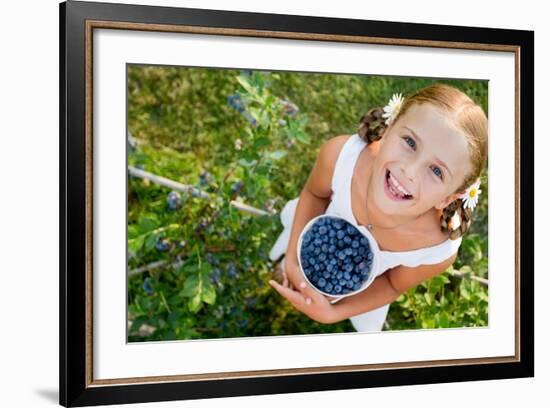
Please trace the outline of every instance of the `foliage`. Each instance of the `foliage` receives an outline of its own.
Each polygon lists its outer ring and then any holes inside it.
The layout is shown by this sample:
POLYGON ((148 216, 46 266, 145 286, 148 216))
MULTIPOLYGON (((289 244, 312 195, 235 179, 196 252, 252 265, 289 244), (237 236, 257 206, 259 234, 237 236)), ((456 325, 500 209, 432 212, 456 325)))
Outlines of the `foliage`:
MULTIPOLYGON (((295 310, 267 284, 274 266, 267 254, 281 230, 278 214, 286 200, 296 197, 307 179, 320 144, 327 139, 341 133, 353 133, 361 114, 373 106, 382 106, 396 89, 406 93, 434 81, 426 79, 413 79, 344 75, 142 66, 133 65, 128 68, 128 126, 136 141, 128 146, 128 164, 193 187, 186 193, 175 192, 142 179, 128 176, 128 270, 132 271, 154 262, 163 261, 163 266, 128 276, 128 295, 129 341, 137 341, 344 332, 354 331, 349 320, 329 325, 318 324, 295 310), (266 210, 266 215, 257 216, 240 211, 230 204, 233 200, 266 210)), ((444 273, 402 295, 390 308, 388 322, 391 329, 478 326, 487 324, 487 289, 476 282, 444 273)), ((471 234, 465 237, 453 268, 487 278, 487 189, 483 191, 471 234)), ((464 90, 486 108, 487 83, 475 81, 444 81, 464 90)))

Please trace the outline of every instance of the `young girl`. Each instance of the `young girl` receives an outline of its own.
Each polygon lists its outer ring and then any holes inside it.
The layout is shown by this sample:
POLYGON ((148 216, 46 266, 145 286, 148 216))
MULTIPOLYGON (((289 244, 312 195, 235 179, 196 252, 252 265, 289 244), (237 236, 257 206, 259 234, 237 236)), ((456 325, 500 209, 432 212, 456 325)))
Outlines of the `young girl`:
POLYGON ((462 92, 451 86, 436 84, 418 91, 403 101, 396 94, 384 109, 374 108, 362 117, 357 134, 333 137, 321 146, 315 165, 299 197, 287 202, 280 215, 285 228, 270 252, 270 258, 275 261, 287 252, 282 261, 282 284, 270 279, 270 284, 299 310, 318 322, 333 323, 349 318, 357 331, 378 331, 382 329, 390 304, 403 292, 441 273, 454 262, 464 233, 469 228, 479 192, 479 178, 487 157, 487 117, 481 108, 462 92), (380 248, 380 262, 383 266, 373 283, 361 292, 333 303, 306 283, 299 268, 297 253, 298 236, 309 220, 323 213, 341 216, 354 225, 368 229, 380 248))

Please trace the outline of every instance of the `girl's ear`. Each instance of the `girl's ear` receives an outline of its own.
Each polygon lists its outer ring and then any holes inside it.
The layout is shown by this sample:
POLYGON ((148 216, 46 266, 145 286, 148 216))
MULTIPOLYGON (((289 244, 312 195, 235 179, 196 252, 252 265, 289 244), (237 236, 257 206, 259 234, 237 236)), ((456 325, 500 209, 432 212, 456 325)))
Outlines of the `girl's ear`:
POLYGON ((459 193, 455 193, 449 196, 434 207, 438 210, 441 210, 448 206, 450 203, 458 199, 464 192, 457 192, 459 193))

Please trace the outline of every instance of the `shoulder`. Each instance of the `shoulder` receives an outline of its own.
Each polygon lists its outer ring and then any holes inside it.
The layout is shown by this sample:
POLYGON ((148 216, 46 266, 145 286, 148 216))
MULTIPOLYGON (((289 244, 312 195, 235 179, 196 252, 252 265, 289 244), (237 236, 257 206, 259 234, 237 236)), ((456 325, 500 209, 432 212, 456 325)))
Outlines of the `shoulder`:
POLYGON ((306 184, 306 188, 314 195, 321 198, 330 197, 332 193, 331 186, 331 182, 334 172, 336 163, 339 155, 345 143, 352 136, 348 135, 339 135, 329 139, 322 144, 319 150, 316 161, 307 183, 306 184))
POLYGON ((344 145, 349 139, 352 136, 348 135, 340 135, 331 138, 324 142, 321 146, 319 152, 319 158, 322 159, 325 164, 330 164, 334 165, 344 145))

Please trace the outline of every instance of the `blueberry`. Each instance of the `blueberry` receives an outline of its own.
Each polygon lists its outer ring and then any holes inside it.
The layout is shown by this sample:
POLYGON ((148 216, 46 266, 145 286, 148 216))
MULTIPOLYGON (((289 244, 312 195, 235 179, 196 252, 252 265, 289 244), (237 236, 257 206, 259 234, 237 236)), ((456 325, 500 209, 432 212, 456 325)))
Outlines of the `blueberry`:
POLYGON ((212 279, 213 283, 217 284, 215 285, 220 285, 221 281, 221 270, 218 268, 214 268, 213 270, 212 279))
POLYGON ((325 292, 330 293, 332 291, 333 287, 332 283, 328 282, 327 282, 324 288, 325 292))
POLYGON ((352 249, 348 247, 349 248, 346 248, 344 252, 346 256, 347 255, 352 255, 352 249))
POLYGON ((346 280, 342 278, 343 279, 341 279, 338 281, 339 285, 343 287, 345 286, 347 281, 346 280))
POLYGON ((352 240, 349 236, 345 236, 344 239, 343 238, 345 244, 350 245, 352 241, 352 240))
POLYGON ((372 260, 373 258, 373 253, 371 252, 369 252, 367 256, 368 260, 372 260))
POLYGON ((179 193, 175 191, 171 191, 168 195, 167 198, 168 206, 170 210, 175 210, 181 207, 181 197, 179 193))
POLYGON ((346 281, 347 280, 351 279, 351 277, 350 273, 346 271, 347 272, 344 272, 343 277, 346 281))
POLYGON ((326 255, 325 253, 321 253, 319 256, 319 260, 322 261, 326 260, 326 255))
POLYGON ((317 284, 318 287, 322 288, 324 287, 326 283, 325 279, 321 277, 318 281, 317 284))
POLYGON ((323 272, 323 276, 325 279, 329 279, 331 275, 330 272, 326 271, 323 272))
POLYGON ((342 291, 342 287, 339 285, 335 285, 334 290, 335 293, 340 293, 342 291))
POLYGON ((362 285, 360 283, 356 283, 353 287, 353 291, 356 291, 362 288, 361 287, 362 285))
POLYGON ((325 243, 323 243, 321 247, 322 252, 326 252, 324 253, 328 252, 328 250, 329 246, 325 243))
POLYGON ((358 254, 360 255, 364 255, 366 251, 365 247, 359 247, 358 250, 358 254))
POLYGON ((359 242, 357 240, 353 240, 351 244, 352 247, 354 248, 358 248, 359 246, 359 242))
POLYGON ((319 234, 321 235, 325 235, 327 232, 327 228, 325 226, 321 226, 319 229, 319 234))
POLYGON ((204 185, 208 184, 208 183, 210 176, 209 172, 208 171, 204 171, 199 177, 200 181, 200 185, 204 185))
POLYGON ((334 268, 334 265, 330 263, 326 266, 326 270, 329 272, 332 272, 334 268))
POLYGON ((336 237, 340 240, 342 240, 345 236, 345 232, 343 230, 339 230, 336 235, 336 237))
POLYGON ((336 278, 340 279, 343 278, 343 272, 339 271, 338 273, 337 271, 336 278))
POLYGON ((244 111, 244 105, 241 99, 239 94, 234 94, 229 96, 227 101, 229 105, 240 113, 244 111))
POLYGON ((243 185, 243 182, 239 180, 240 181, 234 182, 231 188, 231 193, 234 194, 235 194, 240 191, 243 185))
POLYGON ((346 255, 344 251, 342 251, 338 254, 338 258, 342 260, 345 259, 346 255))
POLYGON ((352 277, 352 281, 356 283, 360 281, 360 277, 357 275, 353 275, 352 277))
POLYGON ((163 238, 158 238, 157 242, 156 242, 155 246, 158 251, 164 251, 168 250, 169 246, 169 242, 167 239, 163 238))
POLYGON ((228 272, 229 277, 233 279, 234 278, 237 276, 237 272, 236 267, 233 263, 230 263, 227 270, 228 272))
POLYGON ((367 246, 368 245, 368 241, 366 237, 361 237, 360 240, 360 244, 364 246, 367 246))
POLYGON ((154 291, 151 285, 149 277, 148 277, 143 281, 143 285, 142 286, 147 295, 151 295, 155 292, 154 291))

